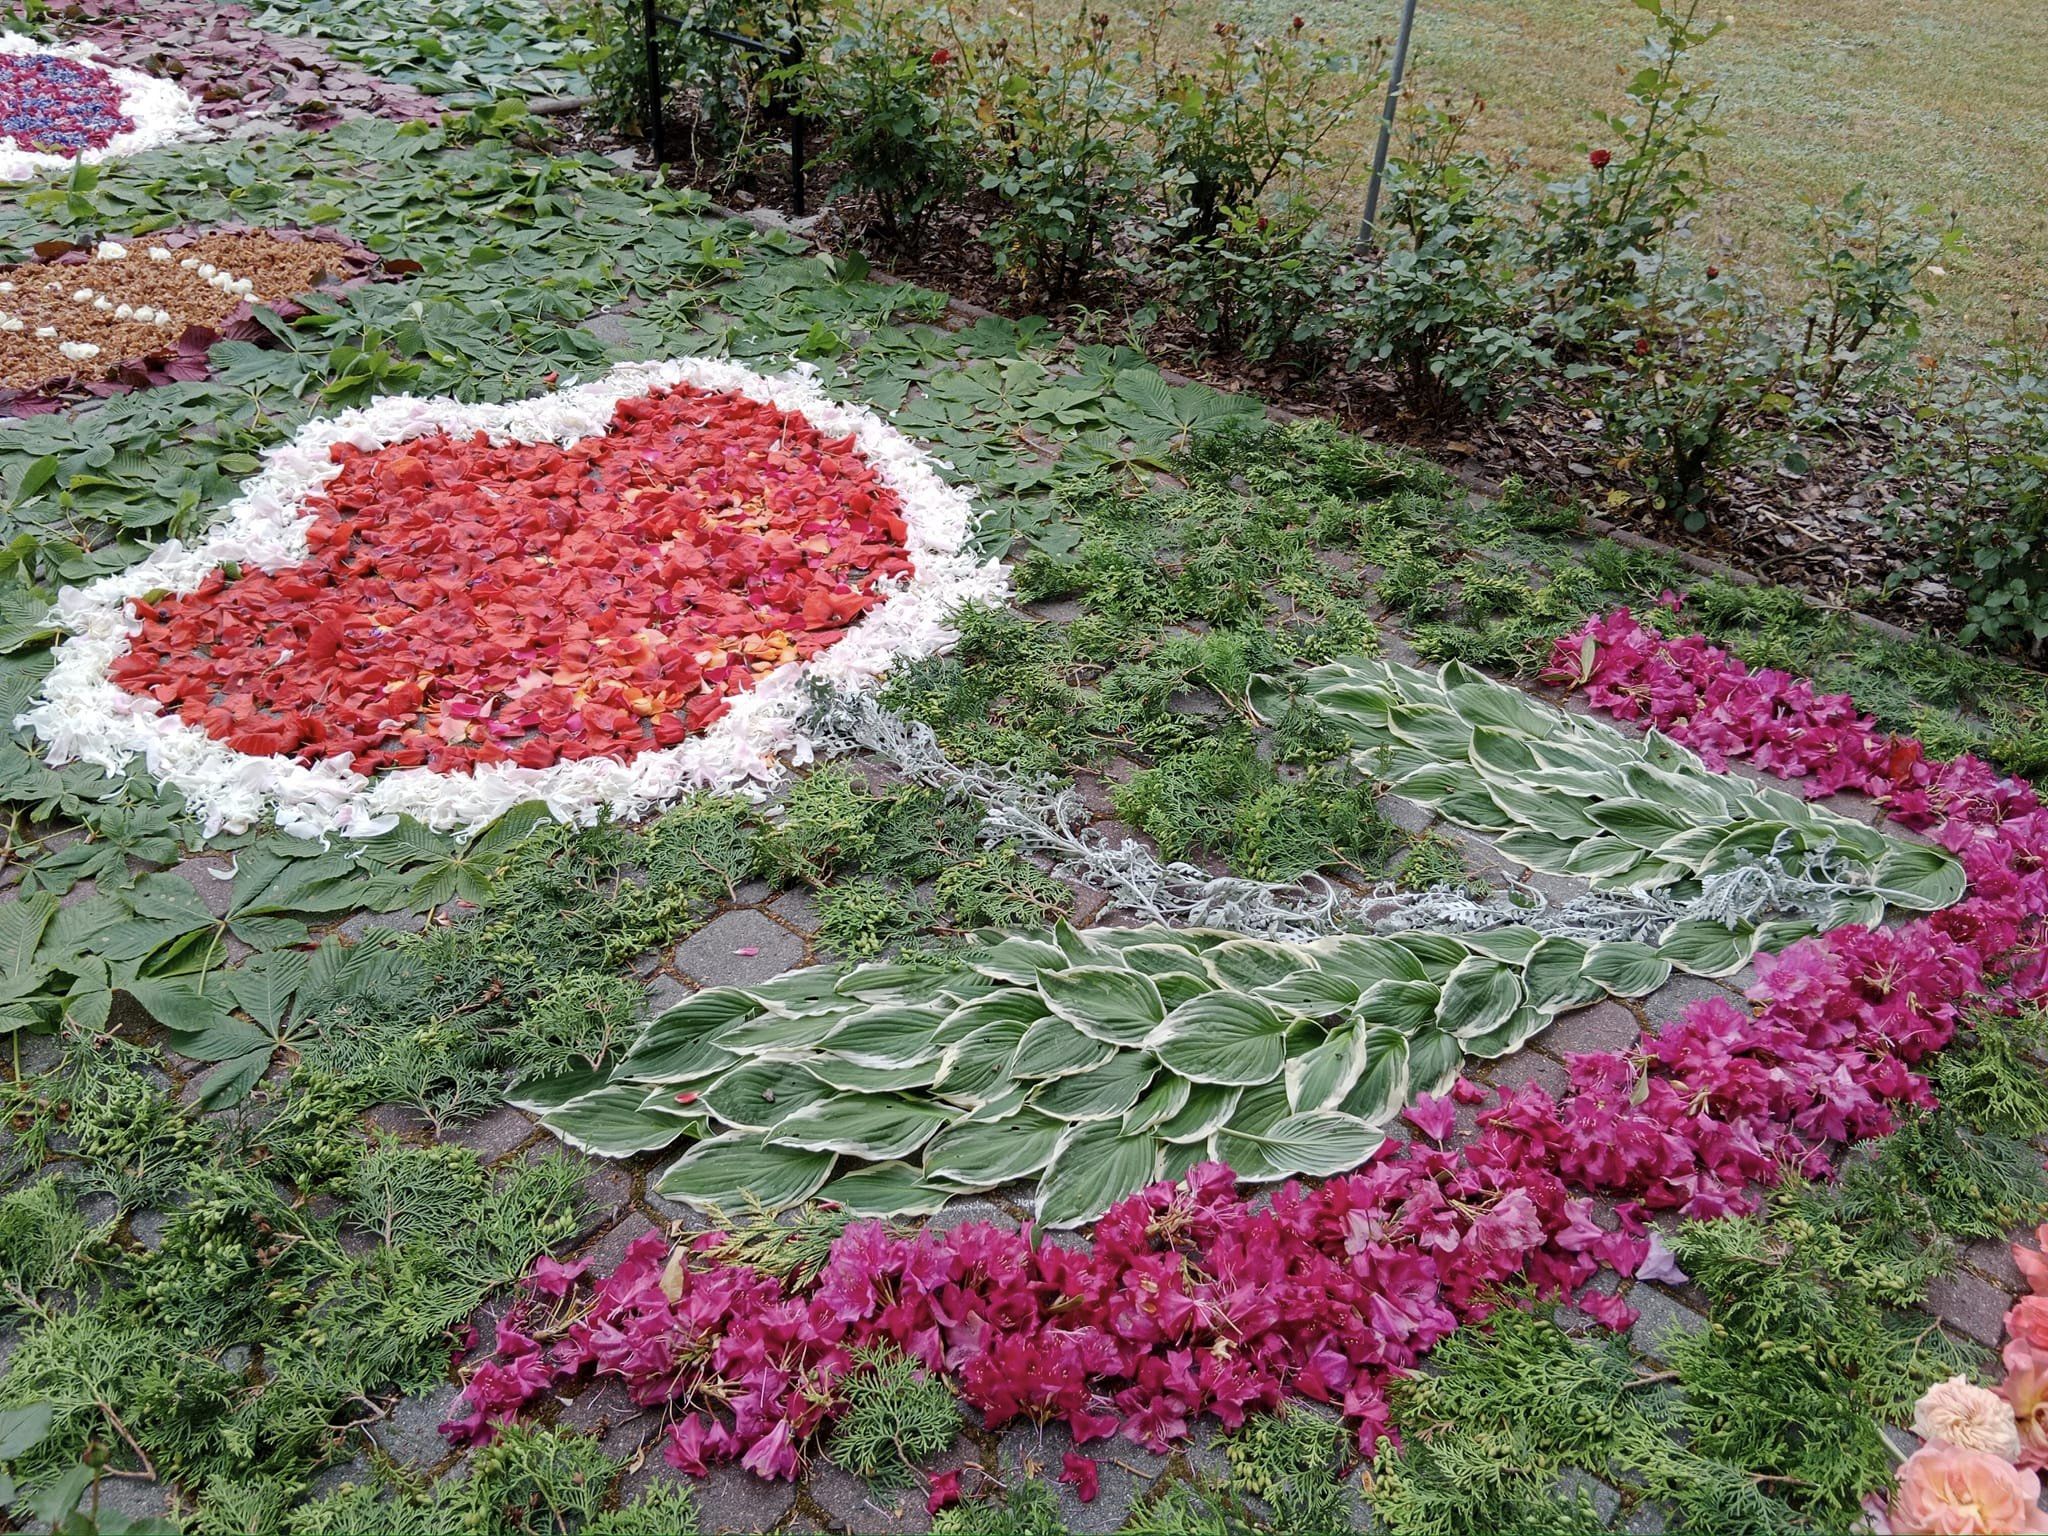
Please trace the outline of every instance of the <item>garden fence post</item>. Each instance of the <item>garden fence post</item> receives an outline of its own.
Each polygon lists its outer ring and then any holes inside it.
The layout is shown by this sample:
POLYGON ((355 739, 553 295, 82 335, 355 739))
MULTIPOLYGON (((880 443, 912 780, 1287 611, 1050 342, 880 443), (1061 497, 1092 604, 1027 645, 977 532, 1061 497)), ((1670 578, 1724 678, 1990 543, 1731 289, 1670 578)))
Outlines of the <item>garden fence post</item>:
POLYGON ((658 0, 642 0, 642 16, 645 48, 646 90, 649 134, 656 167, 663 165, 666 159, 665 110, 665 93, 661 76, 659 39, 658 32, 662 19, 658 0))
POLYGON ((1392 133, 1404 80, 1405 66, 1415 17, 1417 0, 1404 0, 1390 76, 1358 238, 1358 249, 1361 254, 1369 253, 1375 244, 1377 211, 1392 133))

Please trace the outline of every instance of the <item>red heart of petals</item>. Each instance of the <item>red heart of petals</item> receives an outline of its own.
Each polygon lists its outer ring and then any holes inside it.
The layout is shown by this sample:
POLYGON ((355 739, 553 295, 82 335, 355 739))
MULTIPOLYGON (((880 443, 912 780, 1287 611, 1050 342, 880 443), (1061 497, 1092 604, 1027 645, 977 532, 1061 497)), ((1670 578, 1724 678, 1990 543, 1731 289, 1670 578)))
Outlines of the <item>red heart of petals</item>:
POLYGON ((609 430, 568 447, 427 435, 370 451, 336 447, 341 472, 308 499, 310 560, 274 573, 215 571, 192 593, 135 605, 143 626, 112 678, 240 751, 314 762, 350 753, 357 772, 418 765, 451 772, 502 761, 543 768, 561 759, 620 758, 675 744, 714 721, 758 676, 822 652, 881 599, 877 581, 911 571, 899 499, 847 439, 827 439, 803 416, 738 394, 680 386, 620 401, 609 430))

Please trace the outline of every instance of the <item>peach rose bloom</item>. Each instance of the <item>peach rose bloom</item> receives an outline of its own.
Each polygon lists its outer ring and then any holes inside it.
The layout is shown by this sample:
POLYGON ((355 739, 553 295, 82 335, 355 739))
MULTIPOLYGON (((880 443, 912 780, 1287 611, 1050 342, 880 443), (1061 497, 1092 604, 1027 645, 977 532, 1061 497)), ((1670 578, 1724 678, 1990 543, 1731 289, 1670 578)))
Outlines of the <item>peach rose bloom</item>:
POLYGON ((2028 1349, 2023 1343, 2011 1342, 2004 1347, 2004 1359, 2007 1375, 1999 1390, 2010 1405, 2015 1418, 2021 1449, 2015 1459, 2021 1467, 2039 1470, 2048 1466, 2048 1359, 2028 1349))
POLYGON ((2034 1471, 2023 1471, 1993 1455, 1952 1447, 1927 1445, 1904 1463, 1889 1509, 1889 1528, 1900 1536, 2048 1536, 2048 1514, 2039 1509, 2040 1479, 2034 1471))
POLYGON ((2024 1343, 2038 1352, 2048 1353, 2048 1295, 2030 1294, 2019 1299, 2006 1315, 2005 1325, 2010 1338, 2024 1343))
POLYGON ((2011 1462, 2019 1459, 2020 1443, 2013 1405, 1996 1393, 1957 1375, 1930 1388, 1916 1405, 1913 1423, 1914 1432, 1929 1443, 1982 1452, 2011 1462))

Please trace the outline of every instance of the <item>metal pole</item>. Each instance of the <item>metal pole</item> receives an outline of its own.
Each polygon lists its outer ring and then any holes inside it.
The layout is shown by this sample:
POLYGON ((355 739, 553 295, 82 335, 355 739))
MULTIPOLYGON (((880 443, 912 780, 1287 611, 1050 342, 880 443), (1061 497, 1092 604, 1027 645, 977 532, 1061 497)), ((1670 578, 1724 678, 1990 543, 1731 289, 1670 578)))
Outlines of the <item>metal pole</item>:
POLYGON ((663 165, 666 159, 665 96, 661 74, 658 30, 661 20, 658 0, 642 0, 642 17, 645 47, 646 91, 649 116, 648 128, 656 167, 663 165))
POLYGON ((1358 249, 1362 255, 1371 251, 1375 241, 1375 225, 1383 178, 1405 73, 1405 67, 1415 16, 1417 0, 1404 0, 1403 7, 1365 206, 1358 235, 1358 249))

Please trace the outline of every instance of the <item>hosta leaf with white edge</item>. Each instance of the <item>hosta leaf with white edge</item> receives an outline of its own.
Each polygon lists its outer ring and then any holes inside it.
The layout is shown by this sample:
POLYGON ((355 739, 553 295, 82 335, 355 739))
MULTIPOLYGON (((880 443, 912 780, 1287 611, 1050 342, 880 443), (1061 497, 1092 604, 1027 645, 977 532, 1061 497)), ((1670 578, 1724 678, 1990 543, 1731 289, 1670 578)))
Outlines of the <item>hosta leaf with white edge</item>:
MULTIPOLYGON (((675 1104, 650 1103, 648 1091, 640 1085, 621 1083, 599 1088, 553 1110, 545 1118, 549 1130, 561 1140, 580 1151, 595 1156, 622 1158, 664 1147, 703 1124, 703 1116, 675 1104)), ((656 1093, 670 1094, 664 1087, 656 1093)))
POLYGON ((1138 1047, 1167 1013, 1157 986, 1145 976, 1128 969, 1090 966, 1043 973, 1038 977, 1037 986, 1049 1010, 1085 1035, 1119 1047, 1138 1047))
POLYGON ((1459 1042, 1467 1057, 1485 1060, 1496 1059, 1519 1049, 1551 1022, 1551 1016, 1525 1006, 1517 1009, 1505 1020, 1493 1029, 1480 1034, 1470 1034, 1459 1037, 1459 1042))
POLYGON ((1961 865, 1945 851, 1925 845, 1897 843, 1877 863, 1873 882, 1893 904, 1912 910, 1933 911, 1952 905, 1962 898, 1966 881, 1961 865))
POLYGON ((1164 1145, 1150 1134, 1125 1136, 1114 1123, 1103 1122, 1079 1127, 1059 1146, 1041 1179, 1037 1211, 1040 1223, 1054 1229, 1075 1227, 1101 1216, 1112 1205, 1157 1179, 1164 1145))
POLYGON ((1064 1018, 1047 1017, 1028 1027, 1017 1047, 1010 1069, 1017 1077, 1029 1079, 1054 1079, 1099 1067, 1118 1054, 1116 1046, 1083 1033, 1064 1018))
POLYGON ((825 1051, 855 1065, 876 1068, 900 1068, 936 1060, 942 1048, 934 1040, 944 1015, 933 1009, 913 1007, 881 1007, 860 1013, 842 1023, 820 1043, 825 1051))
POLYGON ((1715 977, 1730 974, 1749 962, 1754 953, 1755 931, 1749 928, 1732 928, 1722 923, 1694 919, 1674 924, 1660 936, 1657 946, 1658 953, 1678 968, 1696 976, 1715 977))
POLYGON ((1121 1127, 1126 1135, 1156 1130, 1160 1125, 1176 1116, 1186 1106, 1194 1085, 1177 1074, 1162 1070, 1157 1072, 1148 1087, 1122 1118, 1121 1127))
POLYGON ((1032 1094, 1030 1103, 1044 1113, 1069 1122, 1087 1122, 1121 1117, 1137 1103, 1159 1068, 1151 1054, 1140 1051, 1118 1052, 1102 1066, 1043 1085, 1032 1094))
POLYGON ((1429 1029, 1412 1036, 1409 1041, 1409 1071, 1411 1092, 1415 1094, 1439 1094, 1449 1087, 1462 1068, 1464 1053, 1460 1042, 1440 1030, 1429 1029))
POLYGON ((924 1179, 976 1190, 994 1188, 1038 1173, 1047 1165, 1059 1140, 1069 1132, 1067 1123, 1026 1108, 1017 1115, 996 1123, 965 1123, 945 1129, 924 1148, 923 1159, 924 1179))
POLYGON ((1445 1032, 1459 1038, 1482 1035, 1502 1025, 1523 1002, 1523 991, 1513 968, 1491 958, 1474 956, 1461 963, 1444 982, 1435 1025, 1445 1032))
POLYGON ((778 1123, 766 1136, 770 1144, 833 1152, 879 1162, 904 1157, 926 1144, 955 1114, 944 1106, 885 1095, 839 1094, 807 1104, 778 1123))
POLYGON ((892 1161, 846 1171, 822 1186, 818 1197, 857 1217, 880 1218, 936 1214, 956 1191, 926 1185, 917 1166, 901 1161, 892 1161))
POLYGON ((1149 1036, 1146 1045, 1170 1068, 1193 1081, 1231 1086, 1251 1086, 1275 1081, 1286 1058, 1285 1037, 1291 1018, 1255 998, 1224 991, 1197 997, 1175 1008, 1149 1036))
POLYGON ((1553 1013, 1596 1001, 1606 995, 1606 989, 1582 973, 1589 946, 1577 940, 1555 935, 1545 937, 1522 964, 1522 980, 1526 998, 1532 1006, 1553 1013))
POLYGON ((1260 997, 1283 1010, 1311 1017, 1325 1017, 1354 1007, 1363 995, 1363 988, 1359 981, 1321 969, 1300 971, 1256 990, 1260 997))
POLYGON ((1428 981, 1428 971, 1413 953, 1387 939, 1352 935, 1339 935, 1315 941, 1307 946, 1323 972, 1341 976, 1365 987, 1381 980, 1428 981))
POLYGON ((831 1096, 833 1091, 800 1064, 789 1062, 753 1061, 733 1069, 702 1089, 697 1104, 721 1123, 738 1130, 765 1131, 815 1101, 831 1096))
POLYGON ((1409 1034, 1435 1025, 1442 997, 1441 988, 1426 982, 1412 981, 1384 981, 1368 987, 1356 1009, 1355 1017, 1367 1025, 1390 1027, 1409 1034))
POLYGON ((1290 1057, 1284 1065, 1283 1078, 1290 1106, 1297 1111, 1337 1107, 1360 1077, 1366 1065, 1365 1038, 1371 1031, 1362 1025, 1351 1025, 1338 1028, 1304 1052, 1290 1057))
POLYGON ((741 1213, 754 1203, 772 1212, 797 1205, 817 1194, 836 1162, 835 1155, 767 1144, 758 1135, 735 1135, 702 1141, 661 1172, 654 1181, 655 1192, 700 1208, 741 1213))
POLYGON ((1363 1031, 1361 1042, 1364 1063, 1361 1073, 1343 1100, 1336 1107, 1371 1124, 1379 1124, 1391 1119, 1408 1102, 1410 1038, 1398 1029, 1374 1028, 1363 1031))
POLYGON ((1171 1143, 1205 1143, 1213 1132, 1232 1118, 1239 1104, 1242 1089, 1211 1084, 1192 1083, 1183 1107, 1155 1128, 1160 1138, 1171 1143))
POLYGON ((1213 1151, 1245 1182, 1273 1182, 1295 1176, 1329 1177, 1358 1168, 1386 1139, 1384 1134, 1357 1118, 1334 1110, 1315 1110, 1288 1116, 1261 1134, 1247 1136, 1226 1128, 1213 1137, 1213 1151))
POLYGON ((1011 1063, 1029 1025, 1014 1021, 999 1021, 987 1024, 945 1050, 933 1083, 933 1091, 950 1098, 984 1098, 994 1088, 1012 1078, 1011 1063))
POLYGON ((1590 946, 1581 974, 1618 996, 1629 997, 1645 996, 1661 987, 1669 978, 1672 968, 1670 961, 1648 946, 1631 942, 1603 942, 1590 946))
POLYGON ((683 1083, 711 1076, 735 1064, 738 1058, 713 1042, 713 1036, 735 1020, 752 1015, 756 1007, 743 993, 724 989, 702 993, 655 1018, 642 1032, 616 1066, 614 1076, 638 1080, 683 1083))

